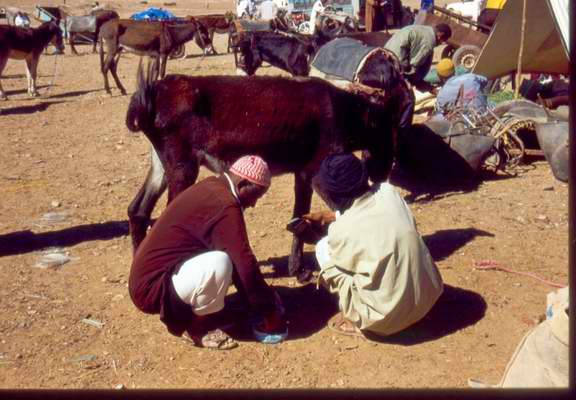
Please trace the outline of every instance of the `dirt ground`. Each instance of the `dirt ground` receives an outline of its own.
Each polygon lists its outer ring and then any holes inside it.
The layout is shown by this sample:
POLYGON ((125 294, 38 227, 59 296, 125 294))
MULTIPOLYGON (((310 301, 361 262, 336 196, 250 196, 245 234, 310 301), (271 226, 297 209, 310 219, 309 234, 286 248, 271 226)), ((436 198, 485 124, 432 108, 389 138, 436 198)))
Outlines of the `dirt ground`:
MULTIPOLYGON (((0 204, 0 388, 398 388, 464 388, 470 377, 497 384, 518 342, 545 311, 546 294, 555 289, 531 278, 498 271, 479 271, 472 268, 475 260, 492 260, 515 270, 531 272, 560 283, 568 282, 568 186, 555 180, 545 160, 535 160, 516 177, 500 176, 486 181, 475 191, 412 203, 411 208, 445 282, 445 292, 427 318, 398 335, 378 342, 340 336, 327 329, 326 322, 336 311, 334 299, 311 283, 302 286, 284 272, 292 238, 283 227, 290 218, 293 197, 291 176, 274 177, 271 189, 254 209, 245 211, 252 246, 268 282, 278 289, 288 309, 291 337, 280 345, 262 345, 240 335, 238 348, 228 352, 204 350, 169 334, 157 316, 145 315, 133 307, 126 288, 132 253, 127 230, 127 207, 143 180, 149 163, 146 137, 128 132, 124 122, 129 96, 105 94, 97 56, 89 53, 89 46, 80 46, 81 56, 42 56, 39 69, 39 99, 27 97, 24 62, 9 60, 2 81, 10 100, 0 103, 0 128, 2 200, 0 204), (48 249, 61 249, 72 261, 55 268, 35 267, 48 249)), ((168 73, 203 74, 233 74, 233 57, 225 52, 225 36, 216 35, 216 47, 222 54, 203 58, 195 44, 187 44, 187 58, 169 61, 168 73)), ((167 7, 179 15, 195 12, 219 12, 229 7, 229 2, 176 1, 177 6, 167 7)), ((118 72, 129 92, 134 91, 137 56, 129 55, 121 58, 118 72)), ((147 7, 136 1, 113 2, 123 17, 147 7)), ((32 11, 34 4, 56 4, 24 0, 11 3, 32 11)), ((325 208, 315 195, 312 210, 325 208)), ((279 74, 277 69, 263 68, 260 74, 279 74)), ((69 7, 89 4, 68 0, 69 7)), ((161 2, 150 1, 147 6, 162 6, 161 2)), ((155 215, 165 206, 162 198, 155 215)), ((306 248, 309 261, 313 247, 306 248)))

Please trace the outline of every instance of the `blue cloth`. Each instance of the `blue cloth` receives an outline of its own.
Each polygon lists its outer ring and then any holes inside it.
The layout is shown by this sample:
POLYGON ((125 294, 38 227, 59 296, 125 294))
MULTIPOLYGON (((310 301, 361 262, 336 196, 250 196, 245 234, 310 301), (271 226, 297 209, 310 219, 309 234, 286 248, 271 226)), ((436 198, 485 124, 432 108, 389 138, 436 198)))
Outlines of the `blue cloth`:
POLYGON ((432 11, 433 9, 434 4, 434 0, 421 0, 421 4, 420 9, 423 10, 428 11, 432 11))
POLYGON ((485 109, 488 103, 487 95, 483 92, 488 82, 488 81, 485 77, 471 73, 468 73, 452 77, 443 85, 438 94, 436 102, 436 109, 440 111, 447 105, 456 101, 460 87, 463 86, 463 91, 462 104, 467 107, 472 107, 478 110, 485 109))
POLYGON ((163 9, 151 7, 141 12, 132 15, 130 18, 134 20, 162 21, 168 20, 172 20, 177 19, 175 15, 168 11, 163 9))

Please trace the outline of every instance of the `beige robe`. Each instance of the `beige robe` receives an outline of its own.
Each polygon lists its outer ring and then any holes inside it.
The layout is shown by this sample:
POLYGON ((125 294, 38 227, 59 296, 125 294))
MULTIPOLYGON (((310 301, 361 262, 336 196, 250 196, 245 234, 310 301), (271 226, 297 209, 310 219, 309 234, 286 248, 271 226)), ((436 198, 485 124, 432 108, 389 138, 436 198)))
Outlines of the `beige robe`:
POLYGON ((371 192, 357 199, 349 209, 330 225, 328 233, 328 244, 329 260, 321 265, 320 281, 339 296, 339 306, 345 317, 353 322, 362 330, 368 330, 380 335, 389 335, 400 331, 415 323, 426 315, 443 291, 442 280, 428 250, 416 228, 412 215, 407 205, 391 184, 383 183, 377 192, 371 192))

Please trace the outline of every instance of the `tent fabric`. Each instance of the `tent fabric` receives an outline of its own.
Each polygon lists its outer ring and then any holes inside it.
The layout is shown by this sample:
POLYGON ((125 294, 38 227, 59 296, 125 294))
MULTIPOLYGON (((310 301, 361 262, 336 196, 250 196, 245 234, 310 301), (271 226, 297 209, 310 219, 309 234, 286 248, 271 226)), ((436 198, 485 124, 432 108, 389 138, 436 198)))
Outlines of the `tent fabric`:
POLYGON ((570 44, 569 39, 570 41, 569 22, 570 18, 568 6, 568 0, 549 0, 550 5, 556 18, 556 22, 561 33, 563 41, 564 46, 567 54, 569 54, 570 44))
MULTIPOLYGON (((526 34, 522 59, 522 73, 528 73, 569 74, 569 17, 568 0, 527 0, 526 21, 526 34)), ((521 39, 521 34, 523 7, 523 0, 508 1, 498 17, 496 24, 484 46, 473 71, 490 79, 505 75, 517 70, 521 39)))

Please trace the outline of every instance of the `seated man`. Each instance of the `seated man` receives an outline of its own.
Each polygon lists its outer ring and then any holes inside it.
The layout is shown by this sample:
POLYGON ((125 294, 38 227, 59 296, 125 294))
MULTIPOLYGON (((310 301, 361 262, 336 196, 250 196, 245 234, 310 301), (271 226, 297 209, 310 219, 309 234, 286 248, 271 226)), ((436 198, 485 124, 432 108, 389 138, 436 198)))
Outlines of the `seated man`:
POLYGON ((259 9, 259 14, 258 12, 259 19, 266 20, 272 20, 277 17, 278 8, 276 4, 271 0, 265 0, 260 4, 259 9))
POLYGON ((483 76, 472 73, 465 73, 460 75, 454 76, 454 65, 450 59, 442 59, 438 64, 436 70, 441 82, 442 86, 437 92, 436 107, 436 117, 442 118, 445 113, 450 110, 453 105, 458 104, 469 108, 473 108, 479 111, 483 111, 488 106, 488 99, 485 90, 488 80, 483 76))
POLYGON ((215 326, 219 322, 211 315, 223 309, 228 286, 233 282, 242 298, 247 300, 255 314, 263 321, 257 328, 260 332, 270 333, 285 332, 279 298, 264 280, 249 244, 243 213, 244 208, 253 207, 270 185, 271 179, 267 164, 258 156, 243 156, 230 167, 230 172, 218 177, 210 177, 193 185, 181 193, 167 206, 135 253, 129 277, 129 291, 134 304, 145 313, 158 314, 170 333, 180 337, 185 330, 196 345, 218 349, 228 349, 238 346, 231 338, 215 326))
POLYGON ((442 280, 428 250, 416 228, 413 217, 406 203, 389 183, 383 183, 377 188, 370 188, 366 169, 363 163, 352 154, 337 154, 326 157, 312 183, 322 199, 337 213, 329 211, 304 215, 312 227, 330 223, 327 236, 316 244, 316 254, 321 270, 318 280, 333 293, 337 293, 341 313, 330 325, 340 333, 357 335, 366 332, 382 336, 394 334, 410 326, 425 316, 444 290, 442 280))

